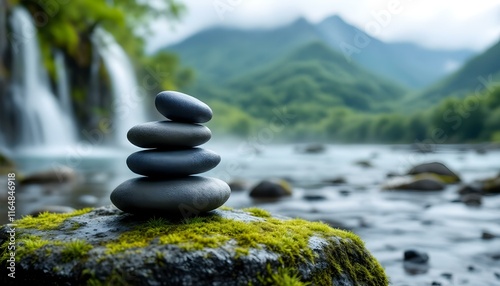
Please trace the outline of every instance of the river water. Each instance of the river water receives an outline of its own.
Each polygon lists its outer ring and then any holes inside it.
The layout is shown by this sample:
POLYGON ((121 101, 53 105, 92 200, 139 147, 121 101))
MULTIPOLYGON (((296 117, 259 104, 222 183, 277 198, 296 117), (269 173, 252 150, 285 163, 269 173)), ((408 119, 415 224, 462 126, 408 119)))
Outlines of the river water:
MULTIPOLYGON (((328 145, 325 153, 309 154, 298 153, 294 144, 270 145, 234 141, 225 143, 211 142, 203 146, 222 155, 223 160, 217 168, 205 174, 227 180, 240 179, 249 186, 245 191, 233 192, 226 205, 239 208, 257 206, 277 214, 323 221, 333 226, 351 230, 362 238, 373 255, 379 260, 390 276, 392 285, 500 285, 500 195, 483 197, 481 206, 471 207, 456 201, 458 185, 449 185, 444 191, 434 192, 399 191, 383 191, 381 187, 388 173, 404 173, 414 164, 433 161, 440 161, 459 174, 464 182, 493 177, 500 172, 500 151, 491 151, 483 155, 471 149, 454 146, 440 147, 435 153, 427 154, 414 153, 408 146, 354 145, 328 145), (293 188, 293 196, 273 202, 253 201, 248 194, 250 188, 262 179, 283 178, 289 181, 293 188), (412 249, 427 253, 430 258, 428 265, 415 271, 406 267, 403 261, 403 252, 412 249), (333 185, 323 181, 343 177, 346 183, 333 185), (482 232, 497 234, 495 239, 482 239, 482 232), (358 161, 367 161, 372 167, 361 166, 358 161), (315 200, 305 199, 312 196, 315 200)), ((76 182, 60 185, 31 185, 17 188, 17 216, 20 217, 48 205, 68 206, 78 208, 110 204, 109 194, 121 181, 136 176, 125 167, 126 156, 137 148, 125 152, 114 149, 93 148, 88 146, 79 150, 73 148, 65 150, 20 152, 15 158, 20 172, 27 173, 63 164, 72 166, 79 173, 76 182)), ((0 212, 6 214, 6 198, 2 194, 0 212)), ((6 223, 7 215, 0 217, 1 224, 6 223)))

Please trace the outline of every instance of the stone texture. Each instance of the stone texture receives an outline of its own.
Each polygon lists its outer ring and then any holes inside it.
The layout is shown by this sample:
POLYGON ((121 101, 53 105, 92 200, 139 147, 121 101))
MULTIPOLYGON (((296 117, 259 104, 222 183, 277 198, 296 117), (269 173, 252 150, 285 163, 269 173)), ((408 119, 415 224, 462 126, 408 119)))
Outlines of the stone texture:
POLYGON ((169 177, 178 177, 201 173, 211 170, 219 164, 221 160, 220 156, 212 151, 200 148, 189 148, 191 149, 171 150, 148 150, 136 152, 130 155, 127 159, 127 165, 131 171, 141 175, 152 177, 160 177, 164 178, 169 177))
POLYGON ((209 106, 197 99, 193 97, 183 93, 172 91, 163 91, 156 96, 155 103, 157 110, 168 119, 175 121, 193 123, 204 123, 211 120, 213 113, 209 106))
POLYGON ((130 129, 127 135, 128 140, 133 144, 139 147, 146 148, 168 148, 174 146, 194 147, 205 143, 211 139, 211 132, 209 128, 198 124, 193 124, 168 121, 157 121, 137 125, 130 129))
POLYGON ((222 206, 230 196, 231 191, 228 185, 224 182, 218 179, 198 176, 193 176, 177 179, 163 180, 148 178, 135 178, 124 182, 117 187, 111 194, 111 200, 115 206, 125 212, 145 215, 159 213, 168 213, 178 215, 182 215, 189 212, 207 212, 222 206))

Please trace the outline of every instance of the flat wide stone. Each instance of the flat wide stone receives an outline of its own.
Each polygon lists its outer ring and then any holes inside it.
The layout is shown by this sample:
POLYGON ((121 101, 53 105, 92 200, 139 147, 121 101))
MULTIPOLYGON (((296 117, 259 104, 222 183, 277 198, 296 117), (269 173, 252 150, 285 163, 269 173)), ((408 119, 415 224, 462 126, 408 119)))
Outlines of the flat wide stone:
POLYGON ((146 148, 166 148, 176 146, 194 147, 205 143, 211 139, 211 132, 209 128, 198 124, 194 124, 168 121, 157 121, 137 125, 130 129, 127 134, 128 140, 133 144, 139 147, 146 148))
POLYGON ((158 150, 158 149, 139 151, 132 154, 127 158, 127 164, 130 170, 138 174, 146 176, 163 178, 170 177, 178 177, 201 173, 211 170, 219 164, 221 160, 220 156, 212 151, 200 148, 189 148, 191 149, 171 150, 158 150))
POLYGON ((137 178, 126 181, 119 185, 111 194, 111 200, 116 207, 125 212, 144 215, 158 213, 168 213, 178 215, 185 215, 191 213, 200 213, 210 211, 223 205, 229 197, 231 192, 229 186, 224 182, 218 179, 198 176, 190 176, 190 177, 167 180, 161 180, 149 178, 137 178))

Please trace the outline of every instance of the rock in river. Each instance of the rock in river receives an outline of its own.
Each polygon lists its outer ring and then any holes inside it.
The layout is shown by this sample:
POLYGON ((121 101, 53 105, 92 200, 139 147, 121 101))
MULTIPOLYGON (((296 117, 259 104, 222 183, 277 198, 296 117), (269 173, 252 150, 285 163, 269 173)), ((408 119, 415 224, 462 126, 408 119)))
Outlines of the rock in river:
POLYGON ((212 111, 208 105, 193 97, 183 93, 172 91, 163 91, 156 96, 155 103, 157 110, 168 119, 175 121, 193 123, 205 123, 212 119, 212 111))
POLYGON ((189 148, 191 149, 171 150, 146 150, 133 153, 127 159, 127 165, 131 171, 141 175, 153 177, 164 177, 185 176, 205 172, 210 170, 217 166, 221 161, 221 157, 212 151, 200 148, 189 148))
POLYGON ((190 213, 196 214, 213 210, 223 205, 228 199, 231 193, 229 186, 224 182, 218 179, 198 176, 192 176, 175 179, 170 179, 166 180, 149 178, 135 178, 124 182, 117 187, 111 195, 111 200, 116 207, 126 212, 145 215, 146 214, 165 213, 177 215, 184 215, 190 213))
POLYGON ((415 166, 408 171, 408 175, 416 175, 428 173, 438 175, 442 181, 446 183, 455 183, 461 181, 460 177, 454 172, 450 170, 447 166, 442 163, 438 162, 429 162, 431 163, 426 163, 415 166))
POLYGON ((158 121, 156 122, 150 122, 134 126, 127 134, 128 140, 133 144, 139 147, 146 148, 166 148, 174 146, 179 146, 194 147, 205 143, 211 139, 211 132, 209 128, 198 124, 194 124, 169 121, 158 121))
POLYGON ((271 199, 278 198, 286 196, 290 196, 292 193, 292 188, 285 180, 273 181, 264 180, 258 184, 252 189, 250 193, 250 197, 260 199, 271 199))
POLYGON ((426 191, 437 191, 445 189, 445 185, 438 177, 428 174, 426 175, 421 175, 413 177, 410 176, 406 177, 399 177, 391 178, 383 187, 384 189, 389 190, 403 190, 426 191))
MULTIPOLYGON (((15 283, 21 285, 263 285, 388 285, 388 278, 380 264, 368 251, 359 237, 350 232, 332 228, 320 222, 310 222, 299 219, 278 218, 260 209, 236 210, 217 210, 191 219, 176 221, 171 219, 143 217, 131 215, 112 207, 103 207, 78 211, 71 214, 44 214, 37 218, 25 218, 16 222, 16 242, 15 283)), ((13 279, 8 276, 8 263, 4 259, 0 268, 0 285, 9 285, 13 279)), ((0 230, 0 251, 5 252, 8 245, 9 227, 3 226, 0 230)))

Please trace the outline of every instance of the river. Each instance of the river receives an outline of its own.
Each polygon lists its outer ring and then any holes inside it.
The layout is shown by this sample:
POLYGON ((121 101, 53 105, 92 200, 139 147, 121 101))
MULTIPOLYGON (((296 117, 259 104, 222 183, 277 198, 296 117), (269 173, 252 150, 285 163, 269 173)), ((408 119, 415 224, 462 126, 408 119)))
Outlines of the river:
MULTIPOLYGON (((223 159, 219 166, 205 175, 228 180, 239 179, 248 185, 245 191, 233 192, 226 205, 239 208, 257 206, 277 214, 323 221, 331 225, 353 231, 365 241, 367 247, 381 263, 391 278, 392 285, 500 285, 500 195, 483 197, 482 206, 472 207, 457 201, 459 185, 448 185, 444 191, 432 192, 400 191, 383 191, 381 187, 388 173, 405 173, 413 164, 435 161, 442 162, 461 176, 464 182, 493 177, 500 172, 500 150, 495 150, 483 154, 470 149, 453 146, 442 146, 435 153, 423 154, 413 152, 407 145, 328 145, 325 152, 317 154, 305 154, 297 152, 296 145, 286 144, 267 145, 254 142, 210 142, 203 146, 221 154, 223 159), (273 202, 260 202, 251 199, 248 194, 251 187, 260 181, 268 178, 283 178, 289 181, 293 187, 293 196, 273 202), (403 266, 403 251, 413 249, 427 253, 430 258, 428 266, 416 273, 403 266), (344 178, 345 183, 337 184, 323 183, 339 177, 344 178), (495 239, 482 239, 483 232, 497 234, 495 239), (368 162, 372 167, 363 166, 359 161, 368 162)), ((130 152, 88 146, 81 150, 71 149, 65 150, 20 152, 15 158, 20 172, 27 173, 63 164, 70 165, 78 171, 78 178, 75 182, 59 185, 33 185, 18 187, 16 194, 17 211, 16 216, 20 217, 48 205, 68 206, 78 208, 110 204, 109 194, 119 183, 135 175, 125 167, 125 159, 130 152)), ((2 195, 0 213, 6 213, 6 198, 2 195)), ((6 223, 7 216, 1 216, 0 223, 6 223)))

